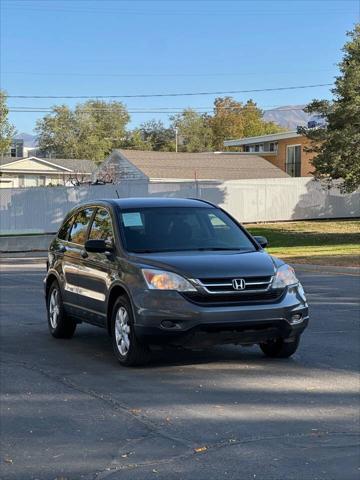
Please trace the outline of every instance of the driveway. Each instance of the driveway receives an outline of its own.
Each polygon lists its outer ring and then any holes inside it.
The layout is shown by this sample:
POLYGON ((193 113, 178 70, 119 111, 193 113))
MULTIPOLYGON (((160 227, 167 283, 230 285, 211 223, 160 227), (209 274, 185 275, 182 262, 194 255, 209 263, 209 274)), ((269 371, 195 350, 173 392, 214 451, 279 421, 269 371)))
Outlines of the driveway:
POLYGON ((10 264, 4 258, 0 280, 1 320, 1 478, 5 480, 56 479, 156 480, 267 479, 281 480, 300 479, 348 480, 359 478, 359 378, 358 373, 360 354, 359 329, 360 276, 306 272, 299 275, 307 291, 311 307, 311 323, 304 335, 298 353, 290 360, 265 359, 258 348, 222 347, 207 351, 161 351, 155 353, 151 364, 145 368, 127 369, 120 366, 113 355, 106 331, 81 324, 72 340, 54 340, 47 331, 42 287, 43 265, 18 260, 10 264))

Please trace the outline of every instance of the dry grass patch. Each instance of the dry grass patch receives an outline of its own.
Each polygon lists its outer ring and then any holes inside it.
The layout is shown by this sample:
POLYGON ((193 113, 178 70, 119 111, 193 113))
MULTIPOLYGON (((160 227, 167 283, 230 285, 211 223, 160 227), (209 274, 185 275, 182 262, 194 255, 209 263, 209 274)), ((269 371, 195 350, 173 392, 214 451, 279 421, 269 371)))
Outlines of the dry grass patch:
POLYGON ((291 263, 303 263, 324 265, 347 266, 360 266, 360 220, 348 220, 328 221, 323 220, 319 221, 307 221, 272 223, 250 224, 245 227, 254 235, 262 235, 268 238, 269 242, 268 252, 274 255, 287 260, 291 263))

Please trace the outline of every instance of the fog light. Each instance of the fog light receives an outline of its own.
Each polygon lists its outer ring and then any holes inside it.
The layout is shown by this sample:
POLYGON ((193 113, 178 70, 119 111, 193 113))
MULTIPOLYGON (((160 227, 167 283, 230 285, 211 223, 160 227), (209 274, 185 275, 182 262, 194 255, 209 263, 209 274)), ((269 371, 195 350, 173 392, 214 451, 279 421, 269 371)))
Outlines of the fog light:
POLYGON ((295 314, 293 315, 292 316, 290 322, 292 325, 301 323, 303 321, 302 314, 295 314))

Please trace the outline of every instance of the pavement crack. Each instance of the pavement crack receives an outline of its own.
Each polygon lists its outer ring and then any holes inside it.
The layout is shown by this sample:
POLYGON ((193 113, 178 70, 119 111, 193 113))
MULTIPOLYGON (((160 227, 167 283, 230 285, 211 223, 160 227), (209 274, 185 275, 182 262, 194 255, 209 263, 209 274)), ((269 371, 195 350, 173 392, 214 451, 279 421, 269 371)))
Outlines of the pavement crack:
POLYGON ((118 471, 131 470, 142 468, 154 467, 158 467, 162 465, 166 465, 178 460, 182 460, 197 456, 205 456, 213 451, 225 448, 230 448, 235 446, 264 441, 280 440, 286 438, 290 439, 316 437, 341 436, 353 436, 358 438, 359 434, 355 432, 340 432, 318 431, 320 432, 287 433, 279 435, 268 435, 247 437, 239 440, 229 439, 231 440, 225 440, 211 444, 206 444, 206 449, 200 453, 197 453, 193 448, 187 452, 172 456, 166 459, 144 461, 142 462, 124 463, 120 465, 113 465, 99 471, 91 475, 92 480, 102 480, 118 471))
POLYGON ((87 388, 77 384, 73 381, 66 377, 51 373, 48 371, 37 365, 23 362, 0 359, 0 363, 12 366, 17 365, 23 368, 34 371, 53 381, 57 382, 76 391, 87 395, 94 399, 99 400, 109 406, 112 410, 122 412, 131 417, 143 426, 148 432, 148 434, 155 434, 165 439, 178 444, 186 448, 191 448, 191 444, 187 440, 170 434, 158 426, 145 415, 140 412, 136 411, 129 406, 114 399, 109 395, 103 394, 92 389, 87 388))

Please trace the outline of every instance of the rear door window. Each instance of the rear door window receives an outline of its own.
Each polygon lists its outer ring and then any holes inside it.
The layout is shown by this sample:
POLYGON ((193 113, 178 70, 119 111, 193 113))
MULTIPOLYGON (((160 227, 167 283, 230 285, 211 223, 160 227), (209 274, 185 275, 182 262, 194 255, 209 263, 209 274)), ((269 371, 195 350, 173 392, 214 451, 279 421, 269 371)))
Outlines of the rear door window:
POLYGON ((82 210, 77 213, 73 224, 72 225, 69 236, 69 241, 76 244, 80 245, 84 245, 86 238, 87 232, 94 209, 90 208, 87 208, 82 210))

